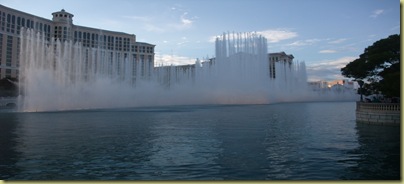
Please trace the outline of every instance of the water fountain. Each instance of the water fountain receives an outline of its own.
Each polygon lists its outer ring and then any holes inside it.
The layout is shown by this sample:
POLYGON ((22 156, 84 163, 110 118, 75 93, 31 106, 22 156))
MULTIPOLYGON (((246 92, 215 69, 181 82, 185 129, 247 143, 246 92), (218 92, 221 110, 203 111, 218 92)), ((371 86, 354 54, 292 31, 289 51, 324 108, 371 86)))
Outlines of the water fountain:
POLYGON ((112 57, 119 54, 114 51, 97 48, 83 47, 80 42, 46 40, 44 36, 29 30, 22 30, 21 34, 20 71, 20 84, 19 111, 44 111, 103 108, 167 105, 202 104, 264 104, 289 101, 298 101, 321 100, 318 95, 308 89, 306 70, 304 62, 297 62, 290 64, 276 63, 276 78, 270 78, 267 48, 267 42, 265 38, 255 33, 225 33, 216 39, 216 58, 202 61, 197 60, 195 65, 155 67, 149 75, 143 76, 138 63, 128 57, 112 57))

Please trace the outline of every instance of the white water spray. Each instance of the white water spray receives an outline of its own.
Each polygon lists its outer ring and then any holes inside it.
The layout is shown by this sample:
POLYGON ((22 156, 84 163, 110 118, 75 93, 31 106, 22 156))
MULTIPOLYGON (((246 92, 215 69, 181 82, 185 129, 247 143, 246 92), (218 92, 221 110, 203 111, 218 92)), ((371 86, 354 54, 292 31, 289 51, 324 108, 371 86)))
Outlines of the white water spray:
POLYGON ((105 49, 84 47, 80 43, 53 41, 47 41, 43 35, 24 29, 21 34, 20 71, 20 85, 21 95, 19 99, 19 111, 44 111, 103 108, 168 105, 201 104, 264 104, 289 101, 302 101, 321 100, 318 95, 308 88, 305 64, 301 61, 290 64, 276 63, 275 79, 270 77, 267 49, 267 42, 265 38, 254 33, 238 33, 224 34, 216 39, 216 58, 206 61, 197 61, 195 65, 178 67, 174 66, 157 67, 147 66, 147 62, 134 60, 129 54, 125 58, 122 53, 105 49))

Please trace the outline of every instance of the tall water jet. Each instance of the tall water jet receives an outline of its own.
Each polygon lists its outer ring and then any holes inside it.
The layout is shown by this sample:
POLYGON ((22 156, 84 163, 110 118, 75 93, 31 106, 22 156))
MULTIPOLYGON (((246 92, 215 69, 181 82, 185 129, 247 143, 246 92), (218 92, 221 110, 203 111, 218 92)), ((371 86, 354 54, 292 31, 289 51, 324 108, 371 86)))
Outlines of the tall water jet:
POLYGON ((216 57, 201 61, 197 60, 195 65, 149 67, 145 61, 137 61, 131 56, 120 52, 98 48, 85 47, 80 42, 48 40, 42 35, 29 30, 21 30, 20 49, 20 87, 19 110, 24 111, 46 111, 97 108, 106 108, 163 105, 202 104, 263 104, 288 101, 297 101, 320 100, 319 95, 308 88, 306 70, 304 62, 284 63, 275 63, 275 74, 271 73, 267 49, 267 40, 261 35, 254 33, 225 33, 217 38, 215 44, 215 51, 216 57))
POLYGON ((94 108, 100 108, 121 106, 128 103, 121 97, 131 93, 127 90, 132 90, 136 80, 138 85, 149 79, 147 75, 141 75, 144 71, 146 67, 140 64, 144 61, 136 61, 129 56, 125 57, 121 56, 119 52, 104 49, 96 48, 83 47, 80 42, 74 43, 70 41, 60 42, 62 41, 52 39, 48 40, 42 35, 30 30, 22 30, 20 42, 20 87, 22 96, 19 105, 20 110, 26 111, 60 110, 71 109, 94 108))

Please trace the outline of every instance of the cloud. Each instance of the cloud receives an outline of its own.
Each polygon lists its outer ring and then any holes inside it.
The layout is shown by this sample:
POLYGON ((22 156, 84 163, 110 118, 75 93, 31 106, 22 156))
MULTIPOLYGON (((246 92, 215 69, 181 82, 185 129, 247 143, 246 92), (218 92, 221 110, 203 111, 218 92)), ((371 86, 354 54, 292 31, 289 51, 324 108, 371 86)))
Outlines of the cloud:
POLYGON ((161 33, 173 31, 179 31, 191 28, 197 18, 196 16, 189 16, 189 12, 183 10, 179 8, 171 7, 169 12, 164 12, 151 16, 123 16, 123 18, 128 19, 124 24, 127 24, 127 21, 136 21, 139 26, 143 29, 150 32, 161 33))
POLYGON ((184 12, 181 16, 180 18, 183 26, 191 26, 193 22, 191 19, 185 17, 188 13, 189 12, 184 12))
POLYGON ((293 42, 289 44, 286 45, 289 46, 293 46, 297 47, 301 46, 312 45, 322 40, 318 39, 308 39, 306 40, 301 40, 293 42))
POLYGON ((310 82, 311 81, 316 81, 323 80, 328 81, 346 78, 341 75, 341 73, 340 69, 344 67, 350 62, 356 59, 357 59, 357 57, 353 57, 347 56, 349 57, 345 57, 339 58, 335 60, 327 60, 314 63, 311 64, 307 64, 307 74, 310 82))
POLYGON ((340 38, 342 39, 337 39, 329 42, 327 43, 334 44, 338 44, 343 42, 347 40, 346 38, 340 38))
POLYGON ((185 37, 181 37, 181 42, 178 42, 177 45, 183 45, 190 42, 190 41, 187 40, 187 37, 183 36, 185 37))
POLYGON ((189 12, 184 12, 179 18, 179 20, 175 21, 171 21, 170 23, 161 25, 163 28, 164 26, 166 30, 170 30, 179 31, 191 28, 193 24, 195 19, 197 19, 197 17, 193 17, 189 18, 187 17, 188 13, 189 12))
MULTIPOLYGON (((298 36, 299 35, 295 32, 290 31, 286 29, 269 29, 267 30, 260 31, 254 32, 249 32, 252 33, 256 33, 266 38, 269 43, 274 43, 293 38, 298 36)), ((219 35, 215 35, 217 36, 212 36, 207 40, 210 42, 215 42, 216 38, 221 36, 219 35)), ((230 34, 232 34, 231 32, 230 34)))
POLYGON ((158 33, 162 33, 166 31, 165 29, 159 26, 158 26, 151 24, 146 24, 143 26, 143 30, 144 29, 147 31, 158 33))
POLYGON ((171 65, 180 65, 195 64, 196 59, 183 56, 173 55, 164 54, 156 53, 155 56, 155 66, 159 66, 164 65, 164 66, 171 65))
POLYGON ((124 18, 130 19, 143 22, 149 22, 153 19, 151 17, 143 16, 124 16, 124 18))
POLYGON ((211 36, 210 38, 209 36, 208 42, 215 42, 216 40, 219 36, 211 36))
POLYGON ((284 29, 268 29, 270 30, 259 31, 256 33, 260 34, 266 38, 270 43, 275 43, 280 41, 297 37, 299 35, 295 32, 294 32, 284 29))
POLYGON ((100 23, 102 24, 96 25, 94 26, 97 27, 108 27, 113 28, 113 31, 124 30, 126 26, 127 25, 123 22, 122 21, 109 18, 105 18, 107 19, 101 19, 100 23))
POLYGON ((389 30, 396 31, 394 30, 399 30, 400 29, 400 25, 398 25, 393 27, 389 30))
POLYGON ((369 16, 372 18, 376 18, 384 12, 384 10, 382 9, 378 9, 374 11, 373 11, 371 15, 369 16))
POLYGON ((320 50, 319 53, 335 53, 338 51, 334 50, 320 50))
POLYGON ((190 42, 188 41, 181 41, 183 42, 178 42, 177 45, 182 45, 190 42))

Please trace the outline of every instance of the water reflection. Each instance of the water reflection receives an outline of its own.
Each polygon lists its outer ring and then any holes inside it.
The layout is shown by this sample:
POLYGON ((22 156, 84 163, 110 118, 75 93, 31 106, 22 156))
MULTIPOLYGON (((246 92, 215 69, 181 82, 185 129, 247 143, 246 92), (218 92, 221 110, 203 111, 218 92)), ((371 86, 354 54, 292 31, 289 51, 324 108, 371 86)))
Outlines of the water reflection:
POLYGON ((188 180, 193 179, 212 179, 216 177, 218 172, 217 155, 220 151, 221 147, 221 142, 216 139, 217 135, 212 129, 212 122, 201 113, 188 112, 184 111, 179 112, 171 111, 166 113, 160 113, 155 116, 153 122, 155 122, 151 131, 154 137, 150 140, 150 144, 152 145, 148 159, 141 168, 146 175, 146 179, 154 178, 160 180, 184 179, 188 180))
POLYGON ((122 112, 84 111, 82 112, 27 113, 19 114, 18 120, 21 124, 18 134, 21 137, 19 146, 15 148, 21 152, 19 161, 12 165, 16 165, 20 168, 20 172, 9 179, 30 179, 41 180, 45 179, 50 180, 54 179, 58 180, 73 179, 79 180, 94 179, 127 179, 136 178, 139 174, 135 171, 148 156, 150 148, 148 141, 151 135, 149 129, 150 116, 144 113, 128 112, 122 112))
POLYGON ((6 113, 0 112, 0 169, 0 180, 8 179, 16 175, 20 170, 16 165, 20 157, 20 153, 17 149, 17 145, 19 144, 19 137, 17 132, 19 124, 17 120, 16 113, 6 113))
POLYGON ((305 180, 356 179, 400 179, 400 127, 391 127, 355 124, 354 103, 301 103, 299 104, 287 104, 239 106, 192 106, 81 111, 45 113, 0 113, 0 179, 73 180, 86 180, 90 179, 105 180, 274 180, 283 179, 305 180))
POLYGON ((372 125, 357 123, 356 128, 358 137, 359 147, 349 152, 348 155, 353 161, 355 159, 356 165, 348 168, 350 172, 342 179, 367 179, 371 180, 375 179, 382 180, 400 180, 400 126, 386 126, 372 125))
POLYGON ((267 125, 265 121, 270 114, 264 110, 261 106, 251 106, 248 108, 244 108, 241 106, 231 106, 212 114, 211 118, 216 121, 216 125, 215 130, 218 135, 218 139, 222 142, 221 147, 221 151, 218 156, 217 164, 222 168, 216 177, 225 180, 264 180, 265 178, 267 164, 266 163, 266 152, 264 144, 267 133, 267 125))

